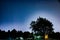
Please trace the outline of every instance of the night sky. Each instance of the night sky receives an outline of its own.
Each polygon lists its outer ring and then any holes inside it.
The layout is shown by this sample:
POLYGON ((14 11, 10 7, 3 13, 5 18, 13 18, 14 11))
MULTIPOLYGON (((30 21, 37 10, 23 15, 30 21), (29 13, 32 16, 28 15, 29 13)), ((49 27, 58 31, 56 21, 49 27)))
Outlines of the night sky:
POLYGON ((3 30, 7 31, 10 30, 14 29, 19 30, 26 31, 30 31, 31 33, 31 29, 29 28, 30 26, 31 21, 32 21, 36 20, 39 16, 47 19, 52 22, 53 26, 53 27, 55 30, 53 31, 58 32, 60 32, 60 4, 57 0, 53 1, 55 0, 49 1, 51 0, 45 1, 41 0, 43 1, 39 0, 34 0, 36 1, 32 0, 19 0, 21 1, 17 0, 3 0, 1 1, 0 2, 0 29, 3 30))

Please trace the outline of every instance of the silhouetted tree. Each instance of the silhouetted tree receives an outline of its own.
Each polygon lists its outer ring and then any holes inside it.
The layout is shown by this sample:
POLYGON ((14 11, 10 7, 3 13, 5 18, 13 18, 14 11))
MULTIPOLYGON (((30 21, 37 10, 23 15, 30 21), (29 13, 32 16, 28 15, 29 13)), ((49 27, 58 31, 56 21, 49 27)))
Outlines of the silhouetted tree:
POLYGON ((11 38, 14 38, 15 40, 17 32, 15 29, 13 29, 10 34, 11 34, 11 38))
POLYGON ((58 32, 55 33, 55 32, 51 34, 49 34, 49 37, 53 39, 60 40, 60 33, 58 32))
POLYGON ((24 32, 23 35, 24 40, 28 40, 26 39, 29 38, 30 34, 30 32, 24 32))
POLYGON ((60 2, 60 0, 57 1, 60 2))
POLYGON ((18 31, 17 33, 17 37, 22 37, 23 36, 23 32, 22 31, 18 31))
POLYGON ((34 31, 36 33, 40 33, 41 35, 47 33, 52 33, 53 31, 53 27, 52 29, 53 24, 45 18, 43 18, 39 17, 36 21, 32 21, 30 25, 31 25, 30 29, 31 27, 33 32, 34 31))

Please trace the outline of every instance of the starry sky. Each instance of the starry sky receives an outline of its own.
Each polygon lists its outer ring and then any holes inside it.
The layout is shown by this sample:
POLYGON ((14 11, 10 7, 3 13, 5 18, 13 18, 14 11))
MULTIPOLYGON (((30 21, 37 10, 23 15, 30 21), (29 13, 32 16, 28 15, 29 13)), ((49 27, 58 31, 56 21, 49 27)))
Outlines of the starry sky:
POLYGON ((60 32, 60 3, 56 0, 55 1, 53 0, 43 1, 45 0, 1 0, 0 3, 0 29, 3 30, 7 31, 10 30, 16 29, 17 30, 28 31, 32 32, 31 31, 30 27, 29 29, 31 21, 35 21, 39 16, 47 19, 52 22, 53 26, 55 32, 60 32))

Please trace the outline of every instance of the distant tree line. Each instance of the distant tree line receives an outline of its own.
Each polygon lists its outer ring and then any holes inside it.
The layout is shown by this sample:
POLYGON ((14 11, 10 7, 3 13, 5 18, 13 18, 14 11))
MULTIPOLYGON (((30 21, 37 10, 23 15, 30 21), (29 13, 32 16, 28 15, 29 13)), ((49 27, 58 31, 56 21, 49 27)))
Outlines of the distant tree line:
MULTIPOLYGON (((25 32, 20 31, 16 31, 14 28, 12 31, 8 30, 8 32, 2 31, 0 29, 0 39, 6 39, 10 37, 11 38, 15 38, 13 39, 17 38, 22 37, 26 40, 28 38, 34 38, 33 34, 34 36, 34 34, 27 31, 25 32)), ((52 34, 49 34, 49 38, 51 38, 55 39, 60 40, 60 32, 55 32, 57 33, 53 32, 52 34)), ((37 35, 36 33, 35 35, 37 35)))
POLYGON ((24 32, 20 31, 16 31, 14 28, 12 31, 8 30, 8 32, 2 31, 0 29, 0 39, 6 39, 10 37, 10 38, 14 38, 15 39, 16 38, 23 37, 24 39, 34 37, 32 35, 34 34, 27 31, 24 32))
POLYGON ((60 32, 54 32, 51 34, 49 34, 49 38, 51 38, 55 39, 60 40, 60 32))

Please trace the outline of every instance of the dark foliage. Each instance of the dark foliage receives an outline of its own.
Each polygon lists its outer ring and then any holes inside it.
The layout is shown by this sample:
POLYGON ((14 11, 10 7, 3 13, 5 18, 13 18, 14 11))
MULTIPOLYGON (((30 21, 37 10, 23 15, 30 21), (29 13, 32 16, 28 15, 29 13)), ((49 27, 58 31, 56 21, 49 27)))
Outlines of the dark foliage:
POLYGON ((0 39, 5 39, 9 38, 9 37, 14 39, 18 37, 19 39, 19 37, 23 37, 25 39, 33 37, 32 34, 33 36, 33 34, 27 31, 28 32, 16 31, 14 28, 12 31, 8 30, 8 32, 2 31, 0 29, 0 39))
POLYGON ((49 33, 49 37, 55 39, 60 40, 60 33, 58 32, 50 34, 49 33))
MULTIPOLYGON (((6 39, 10 37, 15 39, 17 37, 23 37, 24 39, 25 40, 28 38, 34 38, 33 35, 33 33, 27 32, 17 31, 14 29, 11 31, 8 30, 8 32, 2 31, 0 29, 0 39, 6 39)), ((60 40, 60 33, 58 32, 55 33, 54 31, 52 34, 49 34, 49 38, 60 40)), ((38 35, 37 33, 36 35, 38 35)), ((40 34, 39 33, 39 35, 40 35, 40 34)))
POLYGON ((60 2, 60 0, 57 1, 60 2))
POLYGON ((45 18, 43 18, 39 17, 36 21, 32 21, 31 23, 31 27, 29 27, 33 29, 32 30, 36 33, 40 33, 42 35, 46 33, 48 33, 48 34, 53 32, 53 27, 52 29, 53 24, 48 20, 45 18))

